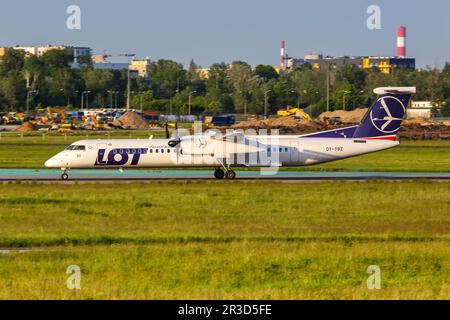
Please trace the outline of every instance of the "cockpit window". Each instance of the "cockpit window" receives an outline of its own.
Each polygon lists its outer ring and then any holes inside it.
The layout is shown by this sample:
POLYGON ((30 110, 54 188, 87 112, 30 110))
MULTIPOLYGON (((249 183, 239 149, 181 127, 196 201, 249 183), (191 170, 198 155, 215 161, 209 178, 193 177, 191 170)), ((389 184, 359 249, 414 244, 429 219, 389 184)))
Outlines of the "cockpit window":
POLYGON ((86 147, 83 145, 71 145, 67 147, 66 150, 84 151, 86 150, 86 147))

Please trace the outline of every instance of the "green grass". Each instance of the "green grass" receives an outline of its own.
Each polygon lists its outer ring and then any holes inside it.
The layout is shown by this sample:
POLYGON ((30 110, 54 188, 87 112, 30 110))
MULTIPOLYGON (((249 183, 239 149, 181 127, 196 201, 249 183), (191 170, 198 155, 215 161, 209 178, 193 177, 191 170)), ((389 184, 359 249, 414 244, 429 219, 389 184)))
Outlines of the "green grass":
MULTIPOLYGON (((450 141, 402 141, 399 147, 380 152, 315 166, 296 168, 282 168, 282 170, 323 171, 367 171, 430 172, 450 172, 450 141)), ((0 142, 0 168, 42 168, 45 161, 75 141, 83 139, 128 138, 147 138, 153 134, 155 138, 162 137, 163 133, 159 131, 155 132, 145 131, 118 131, 109 133, 104 132, 68 135, 66 136, 54 133, 47 133, 44 138, 41 133, 35 133, 27 134, 22 137, 16 133, 1 134, 0 142)))
POLYGON ((0 255, 0 299, 406 299, 450 299, 450 256, 449 243, 437 241, 422 243, 367 243, 355 245, 341 243, 316 241, 307 243, 258 241, 254 242, 212 243, 203 244, 193 243, 183 245, 173 244, 96 246, 65 249, 57 248, 49 251, 20 253, 16 251, 0 255), (65 272, 68 266, 76 264, 81 268, 81 290, 67 290, 66 281, 68 276, 65 272), (369 265, 378 265, 381 269, 381 290, 369 290, 366 285, 368 276, 366 270, 369 265))
POLYGON ((23 184, 13 183, 0 185, 0 246, 8 250, 0 253, 0 299, 116 299, 222 299, 335 299, 450 299, 450 182, 409 181, 395 182, 370 181, 364 182, 319 182, 315 183, 229 182, 204 181, 115 184, 23 184), (66 288, 66 268, 73 263, 82 269, 81 291, 71 291, 66 288), (368 265, 379 265, 382 273, 382 290, 369 290, 366 285, 368 265), (34 251, 20 252, 23 247, 34 247, 34 251))
POLYGON ((363 182, 359 183, 329 182, 298 184, 289 184, 273 182, 237 182, 227 183, 213 181, 185 183, 180 182, 117 184, 46 185, 42 184, 0 184, 0 245, 8 246, 8 241, 23 239, 23 245, 27 245, 27 239, 36 239, 43 242, 60 238, 74 239, 99 238, 116 238, 219 237, 278 237, 334 235, 433 235, 447 235, 450 228, 450 182, 363 182))

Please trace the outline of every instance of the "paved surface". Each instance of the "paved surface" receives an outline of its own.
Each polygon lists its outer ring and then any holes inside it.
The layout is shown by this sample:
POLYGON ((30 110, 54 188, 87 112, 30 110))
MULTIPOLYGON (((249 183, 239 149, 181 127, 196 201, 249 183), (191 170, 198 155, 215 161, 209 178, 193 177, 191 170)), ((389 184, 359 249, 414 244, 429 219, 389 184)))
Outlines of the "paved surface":
MULTIPOLYGON (((236 170, 237 175, 237 179, 244 180, 262 179, 265 180, 291 180, 295 181, 310 180, 356 180, 375 179, 398 180, 425 179, 450 180, 450 172, 442 173, 420 173, 398 172, 306 172, 284 171, 275 172, 265 171, 242 171, 236 170)), ((136 181, 178 179, 182 180, 191 179, 214 179, 213 174, 213 169, 207 170, 127 170, 121 172, 118 170, 102 170, 94 169, 90 170, 73 170, 68 172, 70 181, 136 181)), ((57 181, 61 180, 61 174, 60 170, 56 170, 44 169, 40 170, 28 169, 0 169, 0 181, 14 181, 18 180, 29 181, 57 181)))

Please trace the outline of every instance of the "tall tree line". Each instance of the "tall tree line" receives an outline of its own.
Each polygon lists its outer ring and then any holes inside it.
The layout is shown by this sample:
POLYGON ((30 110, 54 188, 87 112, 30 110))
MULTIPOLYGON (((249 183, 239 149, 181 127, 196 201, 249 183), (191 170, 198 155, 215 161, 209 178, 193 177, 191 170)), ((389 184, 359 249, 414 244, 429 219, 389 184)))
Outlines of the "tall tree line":
MULTIPOLYGON (((271 113, 288 106, 297 106, 308 109, 314 116, 327 109, 326 88, 327 74, 325 70, 313 71, 310 65, 306 64, 295 70, 279 75, 272 66, 259 65, 254 68, 244 61, 235 61, 231 63, 215 63, 209 67, 209 74, 205 80, 195 71, 200 68, 193 60, 187 68, 174 61, 161 59, 152 63, 150 67, 150 83, 139 77, 132 77, 131 85, 132 97, 132 107, 166 113, 183 114, 188 112, 190 100, 192 113, 214 114, 233 113, 264 114, 266 105, 271 113)), ((82 92, 90 92, 83 97, 89 97, 89 107, 125 106, 127 80, 127 70, 95 70, 89 57, 81 57, 79 68, 71 68, 70 63, 73 59, 65 50, 52 50, 39 57, 26 55, 23 51, 11 49, 6 51, 0 66, 0 111, 23 111, 28 104, 30 110, 52 106, 62 106, 75 109, 80 107, 82 92)), ((441 106, 439 114, 450 117, 450 63, 441 70, 435 69, 418 70, 414 71, 399 69, 390 74, 383 74, 377 69, 364 70, 350 66, 330 71, 330 109, 351 109, 368 106, 373 100, 373 89, 380 86, 417 86, 418 92, 413 99, 430 101, 441 106)))

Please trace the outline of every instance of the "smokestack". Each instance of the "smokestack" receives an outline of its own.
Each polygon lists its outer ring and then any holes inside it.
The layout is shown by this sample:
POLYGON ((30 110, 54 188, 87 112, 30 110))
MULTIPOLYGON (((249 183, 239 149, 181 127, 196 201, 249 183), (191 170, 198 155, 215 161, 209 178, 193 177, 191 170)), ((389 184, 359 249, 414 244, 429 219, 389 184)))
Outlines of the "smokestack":
POLYGON ((406 56, 406 27, 402 26, 399 26, 397 30, 397 56, 400 58, 405 58, 406 56))
POLYGON ((280 61, 280 65, 283 69, 285 66, 285 42, 283 39, 281 43, 280 61))

